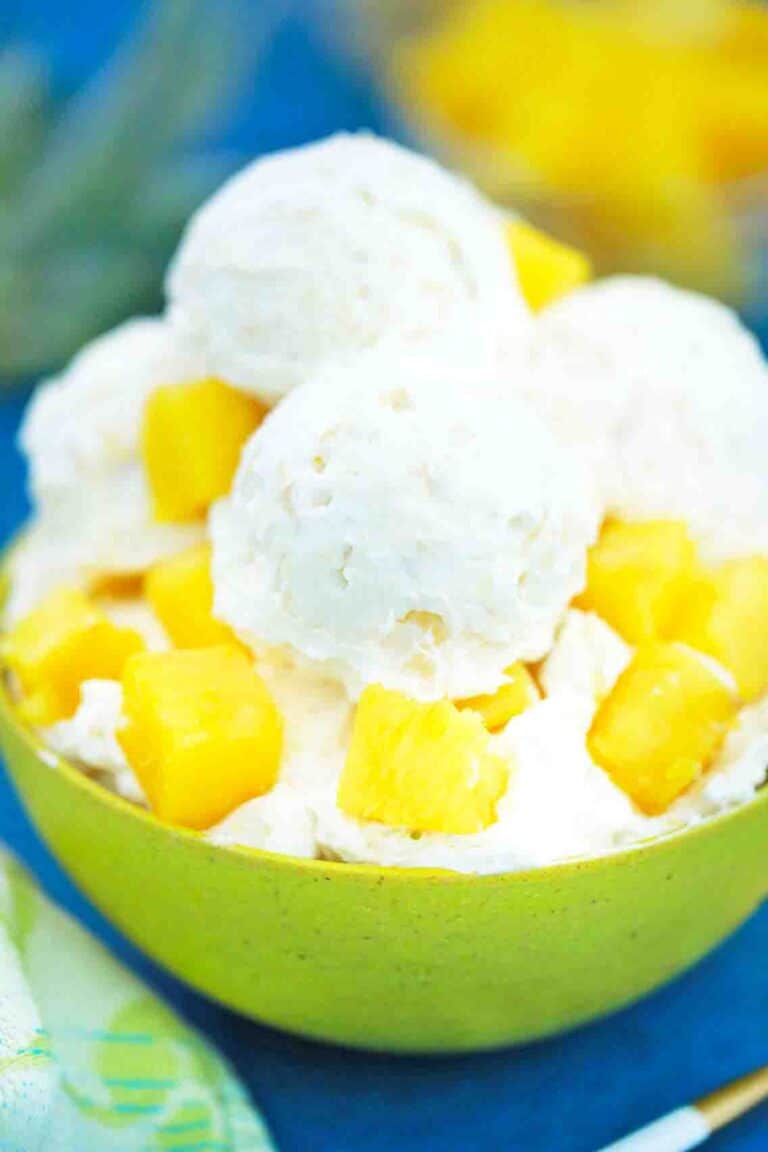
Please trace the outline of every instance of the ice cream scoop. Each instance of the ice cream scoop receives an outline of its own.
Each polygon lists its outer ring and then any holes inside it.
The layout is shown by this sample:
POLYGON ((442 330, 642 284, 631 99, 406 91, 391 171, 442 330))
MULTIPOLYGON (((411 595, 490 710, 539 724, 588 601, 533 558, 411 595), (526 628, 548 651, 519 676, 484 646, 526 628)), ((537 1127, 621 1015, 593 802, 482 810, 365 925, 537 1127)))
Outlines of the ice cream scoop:
POLYGON ((542 313, 534 340, 533 372, 519 378, 532 402, 597 475, 607 510, 618 518, 640 520, 658 517, 686 522, 708 559, 768 551, 768 368, 758 345, 731 310, 714 301, 648 278, 617 278, 592 285, 562 299, 542 313))
POLYGON ((362 134, 335 136, 316 145, 258 160, 226 184, 192 219, 168 278, 172 314, 201 340, 211 371, 233 385, 272 403, 331 362, 390 338, 418 346, 442 333, 461 328, 494 357, 502 349, 513 356, 529 331, 529 314, 518 285, 501 214, 471 186, 425 158, 386 141, 362 134))
POLYGON ((600 519, 596 501, 573 461, 519 394, 434 351, 427 357, 402 356, 399 346, 351 360, 292 393, 268 418, 246 447, 232 493, 215 509, 211 524, 216 615, 252 646, 283 646, 302 659, 326 665, 355 696, 368 684, 379 683, 418 698, 467 697, 497 689, 513 661, 540 659, 548 650, 567 604, 583 585, 586 553, 600 519))
POLYGON ((141 571, 160 556, 175 552, 199 536, 198 525, 159 525, 153 518, 140 450, 141 419, 146 400, 155 387, 200 376, 200 367, 189 347, 163 319, 145 318, 128 322, 87 346, 60 375, 41 385, 30 405, 21 430, 20 444, 28 462, 31 494, 38 518, 27 540, 13 559, 19 575, 14 581, 10 613, 22 611, 51 585, 66 579, 78 580, 88 573, 141 571))

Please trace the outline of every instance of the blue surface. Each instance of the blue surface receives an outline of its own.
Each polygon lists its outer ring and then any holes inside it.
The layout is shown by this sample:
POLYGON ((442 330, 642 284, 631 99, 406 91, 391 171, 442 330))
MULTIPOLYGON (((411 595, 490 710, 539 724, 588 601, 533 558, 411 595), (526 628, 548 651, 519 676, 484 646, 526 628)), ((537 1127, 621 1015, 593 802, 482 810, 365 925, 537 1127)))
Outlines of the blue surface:
MULTIPOLYGON (((202 1000, 159 971, 121 939, 78 894, 37 839, 0 772, 0 834, 34 870, 49 893, 83 921, 211 1037, 233 1061, 265 1113, 282 1152, 521 1152, 587 1152, 768 1059, 768 908, 759 914, 731 941, 689 975, 634 1009, 564 1038, 519 1050, 479 1057, 434 1061, 366 1056, 304 1043, 250 1024, 202 1000)), ((378 126, 372 95, 338 71, 296 18, 281 33, 265 71, 232 130, 229 142, 249 152, 299 142, 339 127, 378 126)), ((63 83, 72 84, 97 63, 126 25, 134 5, 127 0, 21 3, 0 5, 0 35, 24 35, 49 45, 63 83)), ((14 398, 0 402, 0 539, 5 539, 25 516, 22 468, 12 444, 22 405, 14 398)), ((711 1143, 712 1152, 767 1152, 768 1113, 763 1109, 711 1143)))

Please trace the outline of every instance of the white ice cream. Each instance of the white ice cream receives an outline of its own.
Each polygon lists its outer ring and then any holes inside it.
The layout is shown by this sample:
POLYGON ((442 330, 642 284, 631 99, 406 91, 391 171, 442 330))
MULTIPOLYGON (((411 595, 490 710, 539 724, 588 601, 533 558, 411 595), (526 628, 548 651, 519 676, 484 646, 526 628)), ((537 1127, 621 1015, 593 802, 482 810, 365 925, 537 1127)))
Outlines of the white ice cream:
POLYGON ((317 853, 317 811, 335 794, 352 728, 353 706, 338 682, 298 667, 277 652, 261 655, 257 670, 266 682, 284 718, 284 746, 278 783, 271 793, 251 801, 235 811, 208 833, 213 842, 225 845, 238 844, 301 856, 314 857, 317 853))
POLYGON ((684 519, 710 559, 768 551, 768 369, 756 341, 724 305, 651 279, 622 278, 599 282, 562 299, 544 312, 537 325, 531 374, 524 379, 525 390, 562 439, 580 452, 585 465, 598 475, 607 511, 627 519, 662 517, 684 519))
POLYGON ((57 587, 80 582, 82 578, 81 542, 75 534, 65 533, 53 523, 33 521, 24 531, 23 538, 15 545, 9 562, 10 586, 7 600, 3 606, 3 623, 10 627, 29 612, 50 592, 57 587))
POLYGON ((364 135, 338 135, 315 145, 258 160, 232 179, 191 221, 169 277, 168 292, 174 317, 201 341, 212 372, 268 401, 276 400, 332 362, 388 339, 417 347, 443 333, 463 332, 476 346, 478 354, 513 353, 525 344, 531 317, 519 291, 499 211, 468 184, 427 159, 383 140, 364 135))
POLYGON ((317 855, 317 823, 311 800, 301 789, 277 785, 269 794, 248 802, 233 812, 207 833, 207 839, 221 846, 252 848, 290 856, 312 859, 317 855))
POLYGON ((117 740, 117 732, 122 720, 123 694, 120 682, 105 680, 93 680, 83 683, 80 706, 72 718, 55 724, 44 730, 42 734, 47 743, 62 756, 75 761, 107 778, 108 782, 117 793, 132 801, 144 803, 144 794, 117 740))
POLYGON ((98 597, 96 602, 101 610, 105 612, 109 619, 119 627, 132 629, 140 634, 147 649, 154 651, 165 651, 172 647, 168 635, 146 599, 142 597, 132 598, 120 598, 98 597))
POLYGON ((275 791, 240 808, 208 834, 212 842, 305 856, 402 867, 439 868, 482 874, 534 868, 569 859, 604 854, 680 829, 749 801, 766 778, 768 767, 768 700, 745 710, 707 774, 662 817, 646 817, 591 759, 585 742, 598 702, 620 674, 629 656, 629 648, 594 615, 571 611, 543 671, 551 696, 511 721, 503 732, 491 739, 493 752, 509 760, 511 785, 499 805, 497 822, 480 834, 465 836, 430 834, 412 835, 408 830, 352 819, 338 809, 336 798, 352 721, 352 709, 336 685, 272 658, 259 665, 286 716, 287 751, 275 791))
POLYGON ((352 819, 338 809, 335 792, 344 754, 337 751, 326 760, 326 770, 314 784, 279 784, 272 794, 242 807, 208 835, 216 843, 271 850, 295 855, 401 867, 444 868, 467 873, 487 874, 540 867, 570 859, 604 854, 677 830, 748 801, 765 779, 768 766, 768 704, 747 710, 708 774, 662 817, 646 817, 589 757, 585 741, 594 711, 594 701, 585 694, 564 689, 511 721, 502 734, 492 738, 493 752, 510 760, 510 787, 498 806, 498 821, 480 834, 459 836, 428 833, 413 837, 407 830, 352 819), (335 775, 328 771, 335 760, 335 775))
POLYGON ((367 684, 380 683, 419 698, 462 697, 495 690, 505 680, 505 669, 517 659, 536 660, 547 652, 569 601, 583 587, 586 551, 598 528, 597 504, 567 455, 516 393, 506 388, 497 394, 485 380, 434 357, 401 359, 379 351, 292 393, 264 423, 246 447, 232 494, 215 509, 211 525, 216 614, 257 650, 261 644, 282 647, 340 677, 354 697, 367 684))
POLYGON ((543 663, 538 678, 547 696, 556 695, 563 691, 580 693, 599 703, 610 692, 614 684, 631 659, 632 649, 611 627, 595 614, 573 609, 568 611, 557 635, 555 645, 543 663))
MULTIPOLYGON (((765 780, 768 763, 768 699, 744 710, 709 772, 661 818, 647 818, 590 758, 586 740, 596 709, 631 657, 631 650, 599 617, 568 608, 584 581, 586 554, 604 515, 685 519, 709 558, 768 551, 768 369, 754 341, 724 306, 647 279, 614 279, 580 290, 532 318, 519 290, 500 213, 469 186, 426 159, 367 136, 343 136, 254 163, 224 187, 192 220, 169 277, 170 319, 133 320, 93 343, 36 393, 20 435, 38 515, 13 560, 10 618, 15 619, 57 584, 137 571, 199 539, 203 529, 154 522, 139 446, 143 406, 154 387, 214 374, 278 407, 249 441, 232 493, 215 509, 212 522, 215 611, 249 646, 285 720, 285 747, 274 791, 240 807, 206 834, 212 842, 311 857, 490 874, 598 855, 692 824, 750 800, 765 780), (494 752, 508 761, 510 782, 493 825, 476 836, 424 834, 349 818, 336 805, 359 692, 376 682, 421 699, 458 698, 496 691, 516 660, 534 663, 546 697, 489 739, 494 752)), ((86 681, 76 715, 40 733, 52 750, 132 801, 146 802, 116 737, 124 716, 120 683, 86 681)), ((150 648, 162 650, 169 642, 146 603, 103 602, 112 619, 140 630, 150 648)))
MULTIPOLYGON (((749 801, 765 779, 768 766, 768 700, 745 710, 709 772, 661 818, 647 818, 588 756, 586 738, 597 700, 584 686, 601 684, 620 671, 619 649, 608 645, 588 614, 570 613, 557 643, 565 653, 577 628, 583 630, 589 654, 574 662, 571 688, 562 663, 552 695, 515 719, 492 742, 492 751, 510 761, 510 787, 498 806, 499 821, 480 834, 465 836, 426 834, 414 837, 407 830, 351 819, 338 809, 336 795, 353 721, 353 706, 338 683, 300 667, 274 651, 261 657, 258 667, 284 715, 286 741, 278 783, 271 793, 244 804, 206 834, 213 844, 259 849, 306 858, 320 857, 393 866, 439 868, 482 874, 539 867, 575 857, 600 855, 687 826, 749 801)), ((85 766, 115 791, 129 799, 144 803, 143 795, 115 737, 122 720, 122 695, 119 683, 92 680, 84 685, 81 705, 74 717, 41 733, 55 752, 85 766)))
POLYGON ((749 801, 768 776, 768 697, 742 711, 736 726, 731 730, 718 756, 712 771, 706 774, 676 806, 676 814, 686 821, 694 821, 749 801))
POLYGON ((36 392, 25 417, 19 440, 28 462, 31 493, 38 517, 15 561, 14 595, 8 614, 18 616, 54 585, 106 572, 141 571, 161 556, 174 553, 200 537, 199 526, 162 525, 153 519, 140 451, 141 422, 144 405, 154 387, 200 377, 200 366, 172 328, 163 320, 146 318, 128 322, 87 346, 61 375, 43 384, 36 392))
POLYGON ((491 873, 540 866, 573 856, 598 853, 616 846, 622 833, 631 837, 642 826, 642 819, 629 800, 589 758, 584 741, 594 707, 590 698, 574 693, 566 693, 541 703, 511 721, 503 733, 492 739, 493 751, 510 761, 510 787, 498 805, 498 821, 479 834, 458 836, 427 833, 414 838, 405 830, 354 820, 342 813, 330 797, 318 816, 318 843, 323 854, 346 860, 407 867, 447 868, 464 872, 491 873))

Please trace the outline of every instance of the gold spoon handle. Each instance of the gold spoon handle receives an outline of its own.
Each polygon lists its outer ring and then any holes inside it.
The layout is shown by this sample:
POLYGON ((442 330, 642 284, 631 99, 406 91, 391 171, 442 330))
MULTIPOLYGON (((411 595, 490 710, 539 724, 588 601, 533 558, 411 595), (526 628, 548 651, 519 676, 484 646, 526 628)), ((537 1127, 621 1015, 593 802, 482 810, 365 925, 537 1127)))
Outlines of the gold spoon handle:
POLYGON ((679 1109, 651 1125, 604 1149, 600 1152, 687 1152, 700 1146, 713 1134, 768 1099, 768 1065, 718 1090, 690 1106, 679 1109))
POLYGON ((768 1099, 768 1065, 736 1081, 698 1101, 695 1106, 705 1118, 712 1134, 768 1099))

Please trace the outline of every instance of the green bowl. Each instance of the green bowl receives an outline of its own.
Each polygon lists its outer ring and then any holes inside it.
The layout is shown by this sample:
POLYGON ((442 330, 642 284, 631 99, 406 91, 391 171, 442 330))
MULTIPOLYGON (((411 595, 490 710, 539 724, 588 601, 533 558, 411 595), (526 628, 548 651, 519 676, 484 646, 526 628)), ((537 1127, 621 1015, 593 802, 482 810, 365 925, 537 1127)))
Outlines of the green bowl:
POLYGON ((18 719, 6 691, 0 694, 0 739, 12 777, 34 823, 72 877, 106 915, 143 950, 197 990, 254 1019, 301 1035, 353 1046, 395 1052, 459 1052, 514 1044, 568 1029, 639 998, 691 965, 743 922, 768 894, 768 789, 744 807, 686 831, 611 855, 526 872, 484 877, 301 860, 257 851, 214 847, 193 833, 167 826, 89 780, 81 772, 45 751, 18 719))

